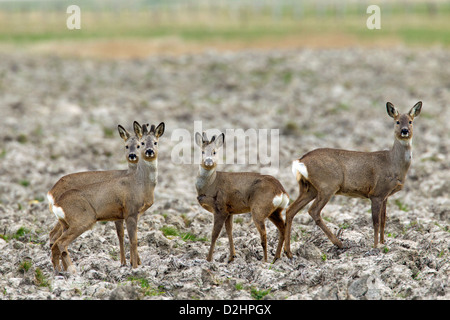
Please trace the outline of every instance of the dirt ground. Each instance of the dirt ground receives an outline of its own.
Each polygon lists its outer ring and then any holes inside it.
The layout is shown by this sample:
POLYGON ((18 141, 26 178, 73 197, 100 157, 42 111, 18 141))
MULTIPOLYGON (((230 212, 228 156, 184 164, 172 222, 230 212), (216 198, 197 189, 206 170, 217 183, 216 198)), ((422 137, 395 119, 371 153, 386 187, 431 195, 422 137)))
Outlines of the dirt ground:
MULTIPOLYGON (((220 51, 127 59, 70 58, 53 55, 6 53, 0 55, 0 287, 0 299, 278 299, 372 299, 377 300, 450 299, 450 199, 449 131, 448 127, 450 92, 450 51, 438 48, 351 48, 220 51), (386 244, 374 249, 370 204, 367 200, 335 196, 324 209, 322 215, 330 229, 338 235, 346 248, 337 249, 312 220, 305 209, 295 217, 292 234, 293 260, 284 256, 273 264, 263 262, 259 236, 249 214, 235 216, 233 233, 237 256, 234 262, 228 264, 228 240, 224 231, 215 248, 214 261, 206 262, 213 219, 196 201, 195 180, 198 164, 180 164, 173 160, 173 151, 180 142, 174 138, 174 130, 185 129, 189 134, 194 151, 194 121, 201 121, 202 129, 279 129, 279 169, 259 164, 221 164, 218 170, 265 172, 277 177, 294 200, 298 195, 298 187, 291 171, 290 162, 313 148, 331 147, 365 151, 389 149, 393 143, 393 122, 386 112, 386 102, 390 101, 402 112, 406 112, 419 100, 423 101, 422 113, 414 123, 413 158, 404 189, 390 198, 387 205, 386 244), (118 242, 113 222, 100 223, 74 241, 69 251, 78 273, 54 275, 50 257, 48 234, 57 219, 48 209, 46 193, 61 176, 76 171, 126 169, 122 144, 116 129, 119 123, 130 130, 133 120, 155 124, 164 121, 167 127, 159 146, 159 173, 154 204, 138 222, 139 253, 143 264, 136 269, 120 266, 118 242)), ((269 261, 274 255, 278 238, 277 229, 267 221, 269 261)), ((126 236, 127 260, 130 254, 126 236)))
MULTIPOLYGON (((283 36, 279 38, 269 37, 249 41, 239 40, 225 41, 221 39, 204 41, 186 41, 174 36, 148 40, 140 38, 128 38, 84 40, 80 46, 80 41, 61 40, 32 43, 22 47, 27 53, 38 54, 51 54, 63 57, 70 57, 104 59, 144 59, 150 56, 176 56, 202 53, 206 50, 229 51, 239 51, 251 49, 266 50, 291 50, 301 48, 313 48, 317 49, 344 48, 353 46, 378 47, 387 47, 400 44, 400 40, 395 37, 384 37, 380 39, 362 39, 352 35, 339 32, 330 32, 326 34, 310 34, 306 37, 297 35, 283 36)), ((1 48, 5 50, 17 50, 17 46, 3 44, 1 48)))

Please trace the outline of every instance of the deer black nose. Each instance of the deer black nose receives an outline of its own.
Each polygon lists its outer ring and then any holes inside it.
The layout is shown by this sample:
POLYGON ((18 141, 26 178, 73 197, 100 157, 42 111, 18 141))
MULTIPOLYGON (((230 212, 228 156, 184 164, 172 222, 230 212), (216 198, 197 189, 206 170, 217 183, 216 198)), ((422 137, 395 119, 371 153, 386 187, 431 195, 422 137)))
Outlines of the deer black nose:
POLYGON ((204 161, 205 166, 209 166, 208 167, 213 165, 213 160, 210 158, 206 158, 204 161))
POLYGON ((147 149, 145 153, 146 156, 149 157, 153 157, 155 154, 153 149, 147 149))

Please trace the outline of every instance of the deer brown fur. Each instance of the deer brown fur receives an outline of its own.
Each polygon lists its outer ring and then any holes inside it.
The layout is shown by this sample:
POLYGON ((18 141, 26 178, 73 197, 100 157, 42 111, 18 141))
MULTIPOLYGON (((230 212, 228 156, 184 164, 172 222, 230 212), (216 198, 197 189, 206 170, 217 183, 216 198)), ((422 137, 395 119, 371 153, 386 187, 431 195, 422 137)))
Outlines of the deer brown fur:
POLYGON ((142 127, 142 139, 136 143, 141 146, 140 156, 136 169, 128 172, 124 175, 66 191, 59 198, 54 200, 53 209, 63 228, 63 232, 54 243, 51 249, 52 253, 52 262, 56 272, 60 271, 60 259, 65 270, 75 273, 75 268, 72 264, 67 248, 70 243, 85 231, 91 228, 98 221, 125 220, 130 242, 130 258, 133 269, 139 265, 139 258, 137 250, 137 226, 138 218, 153 204, 157 173, 157 141, 164 131, 164 123, 161 123, 156 129, 154 125, 148 132, 146 126, 142 127))
MULTIPOLYGON (((128 170, 87 171, 74 173, 66 175, 59 179, 47 194, 50 212, 53 212, 53 206, 55 199, 58 199, 62 194, 71 189, 76 189, 91 184, 112 179, 126 175, 131 170, 135 170, 137 166, 138 160, 137 153, 140 146, 137 141, 142 137, 132 136, 120 125, 118 125, 119 136, 124 140, 126 152, 126 158, 128 165, 128 170)), ((125 266, 126 262, 124 248, 124 231, 123 220, 116 220, 115 222, 116 230, 119 241, 121 264, 125 266)), ((50 249, 58 237, 61 236, 63 229, 62 224, 58 221, 50 233, 49 237, 50 249)), ((141 131, 140 126, 136 121, 134 124, 135 132, 141 131)))
POLYGON ((233 215, 243 213, 251 212, 252 218, 260 234, 264 255, 264 261, 267 261, 267 238, 265 224, 266 217, 272 221, 279 231, 279 240, 275 260, 280 258, 284 239, 284 221, 281 215, 289 201, 288 195, 279 181, 272 176, 249 172, 222 172, 216 171, 217 162, 216 151, 224 144, 224 133, 220 134, 217 138, 213 136, 211 140, 207 139, 206 134, 201 135, 196 132, 195 141, 202 149, 202 159, 196 181, 197 197, 198 201, 203 208, 214 214, 214 222, 210 249, 207 257, 208 261, 212 261, 215 244, 224 224, 228 235, 230 256, 229 263, 235 258, 235 250, 232 235, 233 215))
POLYGON ((411 148, 413 132, 413 121, 420 113, 423 102, 419 102, 407 113, 401 115, 389 101, 386 106, 388 115, 394 119, 394 143, 391 150, 371 152, 362 152, 328 148, 318 149, 309 152, 299 159, 293 162, 293 172, 299 184, 300 193, 298 198, 290 205, 286 212, 285 249, 287 256, 291 258, 292 254, 290 250, 290 236, 293 219, 298 211, 314 200, 308 211, 315 222, 324 232, 334 245, 343 248, 342 242, 326 227, 320 215, 322 209, 334 194, 356 197, 367 198, 371 200, 374 232, 374 247, 378 246, 378 234, 380 234, 380 242, 384 244, 384 233, 386 218, 386 204, 388 197, 402 189, 411 161, 411 148))

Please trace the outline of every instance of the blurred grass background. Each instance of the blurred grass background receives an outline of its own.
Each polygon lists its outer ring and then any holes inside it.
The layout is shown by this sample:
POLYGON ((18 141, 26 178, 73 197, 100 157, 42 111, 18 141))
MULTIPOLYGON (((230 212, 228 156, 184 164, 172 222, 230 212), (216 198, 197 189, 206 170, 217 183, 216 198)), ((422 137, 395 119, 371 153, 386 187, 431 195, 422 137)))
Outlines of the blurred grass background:
POLYGON ((228 48, 326 46, 330 47, 358 45, 397 45, 426 46, 438 45, 446 47, 450 46, 450 0, 409 0, 393 1, 351 0, 347 1, 331 0, 143 0, 126 1, 112 0, 0 0, 0 51, 9 48, 33 49, 42 52, 82 55, 84 51, 91 54, 110 55, 114 52, 127 56, 140 56, 154 53, 187 52, 199 50, 206 47, 228 48), (69 16, 65 9, 73 3, 81 8, 81 30, 69 30, 66 26, 66 20, 69 16), (365 12, 370 4, 378 4, 381 9, 381 30, 369 30, 366 26, 366 20, 371 15, 365 12), (102 48, 94 48, 97 42, 102 48))

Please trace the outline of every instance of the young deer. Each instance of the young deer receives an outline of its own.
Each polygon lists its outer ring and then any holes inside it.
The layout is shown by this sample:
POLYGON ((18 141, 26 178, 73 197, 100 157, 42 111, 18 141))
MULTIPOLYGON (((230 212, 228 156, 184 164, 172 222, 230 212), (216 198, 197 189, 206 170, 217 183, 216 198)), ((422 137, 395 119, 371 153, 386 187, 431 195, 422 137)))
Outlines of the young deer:
MULTIPOLYGON (((137 140, 141 138, 141 136, 132 136, 119 124, 118 129, 120 137, 125 141, 126 159, 128 163, 128 170, 89 171, 74 173, 61 177, 47 194, 50 212, 53 212, 53 204, 56 198, 57 199, 65 192, 71 189, 77 189, 86 185, 108 180, 126 175, 129 172, 136 169, 138 161, 138 157, 137 153, 140 146, 137 140)), ((122 266, 126 265, 123 238, 124 240, 124 231, 123 220, 116 220, 115 223, 117 233, 119 241, 121 262, 122 266)), ((62 232, 62 224, 58 221, 50 233, 50 249, 62 232)), ((142 131, 138 122, 134 122, 133 126, 134 126, 136 134, 142 131)))
POLYGON ((394 118, 394 143, 391 150, 372 152, 360 152, 326 148, 314 150, 306 154, 301 159, 293 161, 292 170, 299 184, 300 192, 299 196, 289 207, 286 212, 286 219, 285 250, 288 257, 293 257, 290 248, 290 233, 293 219, 299 210, 315 199, 308 212, 315 222, 325 233, 332 243, 342 249, 342 244, 323 222, 320 215, 322 209, 334 194, 356 197, 367 198, 371 200, 372 208, 372 216, 374 231, 374 247, 378 246, 378 233, 380 233, 380 242, 384 244, 384 232, 386 217, 386 203, 388 197, 402 189, 411 161, 411 146, 413 131, 412 120, 420 114, 422 102, 415 104, 407 114, 400 114, 392 103, 388 102, 386 106, 388 115, 394 118))
POLYGON ((143 213, 153 204, 157 173, 157 141, 164 131, 164 122, 156 128, 153 124, 149 132, 146 126, 142 126, 141 140, 136 143, 135 148, 140 144, 144 146, 141 150, 141 157, 135 170, 130 171, 126 175, 68 190, 55 200, 53 209, 63 227, 63 231, 61 235, 52 246, 52 262, 56 272, 60 272, 60 259, 65 270, 75 273, 75 268, 72 264, 67 248, 72 241, 84 232, 92 227, 98 221, 125 220, 131 246, 130 253, 130 258, 133 269, 138 266, 139 258, 137 250, 137 223, 139 216, 143 213))
POLYGON ((264 252, 264 261, 267 261, 267 239, 264 219, 269 218, 279 230, 279 241, 274 261, 280 257, 284 239, 284 221, 281 214, 287 206, 289 201, 288 195, 279 181, 272 176, 249 172, 220 172, 216 171, 217 160, 215 151, 224 144, 224 134, 213 136, 209 142, 205 134, 196 133, 195 140, 197 145, 201 147, 202 153, 202 159, 196 181, 196 186, 199 204, 214 215, 214 223, 210 248, 207 260, 211 262, 216 241, 224 224, 228 235, 230 256, 229 263, 235 258, 235 250, 232 237, 232 229, 233 215, 243 213, 251 212, 253 220, 260 234, 261 242, 264 252))

